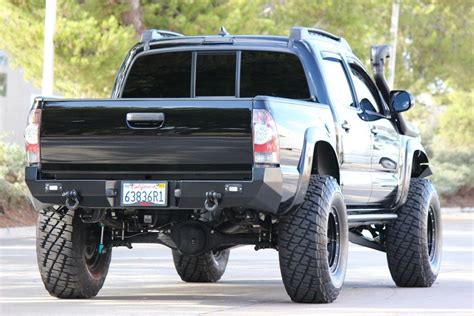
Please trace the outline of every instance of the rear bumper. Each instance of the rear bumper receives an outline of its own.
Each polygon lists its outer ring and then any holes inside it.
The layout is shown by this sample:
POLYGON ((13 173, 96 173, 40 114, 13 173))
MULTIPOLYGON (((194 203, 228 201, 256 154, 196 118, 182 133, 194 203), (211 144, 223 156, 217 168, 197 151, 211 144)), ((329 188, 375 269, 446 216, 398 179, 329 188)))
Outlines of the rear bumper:
MULTIPOLYGON (((219 208, 240 207, 256 209, 277 214, 282 198, 282 174, 279 167, 254 167, 252 173, 252 180, 248 181, 220 180, 168 180, 168 206, 155 209, 200 209, 204 207, 206 192, 212 191, 221 193, 222 197, 219 202, 219 208), (228 184, 241 186, 242 190, 238 192, 225 192, 228 184)), ((37 167, 27 167, 25 171, 25 179, 30 192, 30 198, 34 206, 38 210, 53 205, 65 205, 65 199, 61 194, 74 189, 80 193, 80 207, 89 208, 125 209, 121 205, 121 180, 46 180, 41 178, 37 167), (58 187, 55 191, 48 190, 50 186, 58 187)))

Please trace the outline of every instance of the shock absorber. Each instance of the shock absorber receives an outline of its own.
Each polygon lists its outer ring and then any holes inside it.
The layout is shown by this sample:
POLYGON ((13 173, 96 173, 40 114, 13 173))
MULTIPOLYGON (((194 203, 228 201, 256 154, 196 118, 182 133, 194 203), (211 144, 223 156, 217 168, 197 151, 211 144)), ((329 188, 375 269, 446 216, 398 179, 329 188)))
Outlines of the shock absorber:
POLYGON ((104 244, 104 232, 105 228, 104 224, 100 223, 99 226, 101 227, 101 231, 100 242, 97 247, 98 252, 100 255, 103 254, 105 249, 104 244))

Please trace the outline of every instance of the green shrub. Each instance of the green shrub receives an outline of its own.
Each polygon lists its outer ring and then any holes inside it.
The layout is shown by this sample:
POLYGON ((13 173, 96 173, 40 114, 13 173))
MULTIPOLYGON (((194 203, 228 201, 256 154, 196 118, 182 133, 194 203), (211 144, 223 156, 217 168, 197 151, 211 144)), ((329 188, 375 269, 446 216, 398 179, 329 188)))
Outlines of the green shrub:
POLYGON ((27 194, 27 189, 24 180, 24 169, 26 165, 25 152, 23 148, 15 144, 11 144, 5 143, 0 140, 0 203, 5 204, 9 206, 19 202, 25 201, 27 194))
POLYGON ((437 148, 434 152, 434 156, 430 163, 433 165, 434 173, 432 179, 438 191, 441 195, 448 196, 455 194, 463 187, 471 188, 474 187, 474 149, 467 147, 466 148, 448 149, 437 148))
POLYGON ((444 107, 442 113, 439 117, 438 123, 428 144, 429 149, 432 154, 431 162, 434 168, 434 173, 433 180, 440 194, 447 196, 456 195, 461 188, 474 188, 474 91, 455 91, 447 95, 446 103, 450 105, 444 107))

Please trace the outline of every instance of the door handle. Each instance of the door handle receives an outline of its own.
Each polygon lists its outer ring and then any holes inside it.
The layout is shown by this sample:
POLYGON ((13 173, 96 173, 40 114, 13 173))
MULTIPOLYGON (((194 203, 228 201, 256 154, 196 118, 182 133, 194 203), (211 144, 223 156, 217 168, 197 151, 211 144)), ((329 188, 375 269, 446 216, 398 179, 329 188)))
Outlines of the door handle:
POLYGON ((350 129, 350 124, 346 121, 344 121, 341 125, 341 126, 347 133, 350 129))
POLYGON ((378 134, 378 130, 377 130, 376 126, 372 126, 370 129, 370 130, 373 135, 377 135, 378 134))
POLYGON ((126 121, 129 128, 136 129, 153 129, 160 128, 164 123, 165 117, 164 113, 127 113, 126 117, 126 121))

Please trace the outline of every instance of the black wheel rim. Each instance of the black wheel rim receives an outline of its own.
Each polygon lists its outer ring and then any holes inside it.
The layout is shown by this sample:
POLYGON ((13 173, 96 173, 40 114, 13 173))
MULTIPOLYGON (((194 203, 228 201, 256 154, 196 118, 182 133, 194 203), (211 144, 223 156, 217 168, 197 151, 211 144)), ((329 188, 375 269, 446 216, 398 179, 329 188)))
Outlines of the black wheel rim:
POLYGON ((340 253, 340 229, 339 220, 336 209, 332 208, 330 213, 328 217, 327 236, 328 265, 331 273, 336 273, 339 263, 340 253))
POLYGON ((85 237, 86 241, 84 255, 85 260, 88 270, 94 275, 98 273, 99 264, 100 264, 101 255, 98 250, 98 245, 100 241, 100 231, 95 229, 89 229, 84 231, 87 233, 85 237))
POLYGON ((428 213, 427 229, 427 233, 428 253, 430 262, 433 263, 435 259, 436 255, 436 249, 437 231, 437 227, 436 218, 433 210, 431 206, 428 213))

